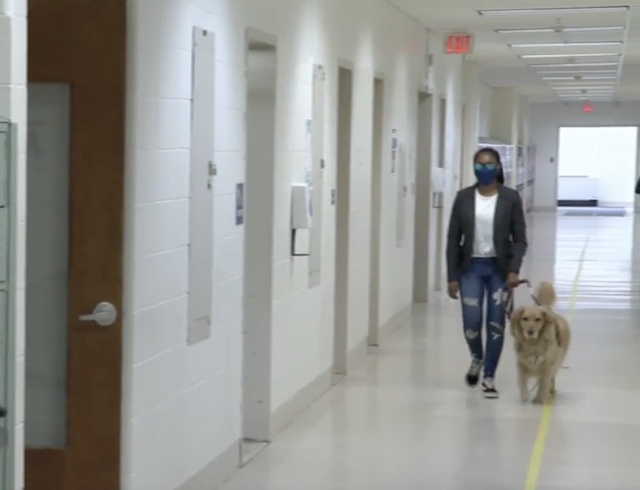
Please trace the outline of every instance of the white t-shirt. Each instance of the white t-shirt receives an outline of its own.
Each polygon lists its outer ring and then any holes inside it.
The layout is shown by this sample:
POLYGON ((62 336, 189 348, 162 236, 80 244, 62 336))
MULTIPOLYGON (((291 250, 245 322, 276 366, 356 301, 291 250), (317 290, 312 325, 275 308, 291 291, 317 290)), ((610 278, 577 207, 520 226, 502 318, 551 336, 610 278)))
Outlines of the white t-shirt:
POLYGON ((493 238, 494 219, 498 194, 488 197, 482 195, 476 191, 475 198, 475 220, 474 243, 474 249, 473 256, 481 258, 495 257, 495 250, 493 238))

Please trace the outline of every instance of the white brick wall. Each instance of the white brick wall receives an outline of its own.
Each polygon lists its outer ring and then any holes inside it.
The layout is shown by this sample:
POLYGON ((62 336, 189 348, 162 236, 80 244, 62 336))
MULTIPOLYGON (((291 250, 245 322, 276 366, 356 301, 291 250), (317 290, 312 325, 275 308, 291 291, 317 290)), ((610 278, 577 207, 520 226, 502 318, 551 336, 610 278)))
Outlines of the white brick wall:
MULTIPOLYGON (((129 0, 129 98, 127 224, 127 258, 123 472, 123 490, 173 490, 239 440, 240 434, 241 375, 242 228, 234 225, 234 185, 244 178, 243 143, 245 28, 250 27, 278 36, 279 78, 279 154, 283 155, 275 185, 285 190, 297 176, 283 163, 305 147, 304 121, 311 116, 312 64, 324 64, 328 69, 326 195, 335 185, 335 137, 338 57, 355 63, 355 99, 353 143, 350 347, 358 345, 367 335, 367 320, 372 80, 374 71, 384 73, 387 90, 387 128, 397 127, 402 138, 412 146, 415 135, 417 89, 422 76, 426 33, 424 29, 380 0, 129 0), (194 347, 185 347, 187 244, 188 152, 191 28, 194 24, 214 32, 216 39, 216 159, 219 169, 216 185, 214 330, 211 339, 194 347), (152 231, 161 226, 172 228, 172 235, 152 231)), ((276 199, 274 268, 278 268, 274 310, 272 385, 273 410, 331 366, 332 354, 334 209, 326 198, 322 285, 308 291, 306 269, 292 269, 288 256, 288 209, 287 192, 276 199)), ((381 322, 387 321, 411 302, 412 239, 402 248, 396 248, 395 234, 391 232, 382 245, 381 322)), ((440 92, 451 99, 448 126, 454 128, 447 142, 448 164, 455 162, 460 132, 454 129, 459 120, 459 61, 436 59, 440 92)), ((388 157, 385 163, 383 229, 394 229, 396 185, 390 176, 388 157)), ((406 216, 409 237, 414 217, 411 210, 406 216)))
POLYGON ((10 389, 14 392, 14 405, 8 407, 10 414, 9 421, 15 426, 10 438, 10 451, 8 459, 7 477, 13 482, 13 488, 20 490, 24 488, 24 385, 25 335, 24 324, 25 256, 26 222, 26 129, 27 94, 26 87, 26 69, 27 25, 26 20, 27 0, 2 0, 0 4, 0 116, 11 120, 18 125, 17 144, 17 160, 14 164, 17 180, 12 219, 17 223, 17 233, 15 237, 16 265, 15 301, 13 306, 15 313, 14 323, 15 343, 9 352, 16 357, 9 360, 9 374, 12 378, 13 385, 10 389))
MULTIPOLYGON (((322 286, 308 291, 306 268, 292 270, 288 255, 288 193, 276 198, 274 270, 278 269, 274 309, 272 397, 274 411, 330 366, 332 356, 334 207, 330 207, 329 190, 335 186, 335 137, 338 58, 354 62, 355 98, 353 143, 351 264, 349 344, 352 349, 367 336, 367 309, 372 77, 375 72, 384 74, 387 92, 386 128, 397 127, 401 138, 411 146, 414 142, 418 83, 422 79, 426 31, 380 0, 129 0, 129 100, 126 208, 126 233, 123 440, 122 490, 174 490, 216 458, 240 438, 242 299, 242 228, 234 225, 234 185, 244 179, 244 31, 249 26, 277 36, 279 51, 279 153, 283 157, 275 186, 283 191, 295 177, 288 166, 306 146, 302 123, 311 116, 311 80, 313 63, 324 64, 328 71, 326 122, 326 187, 322 286), (185 345, 188 251, 189 116, 191 28, 194 24, 212 31, 216 37, 216 161, 220 170, 216 181, 214 329, 210 339, 190 348, 185 345)), ((0 114, 19 123, 18 248, 17 344, 16 349, 15 464, 17 490, 23 488, 23 474, 24 273, 26 110, 26 0, 0 0, 0 114)), ((412 240, 407 239, 403 248, 396 248, 395 233, 389 233, 382 244, 381 322, 387 321, 411 302, 412 240)), ((436 89, 449 100, 446 158, 451 177, 459 159, 460 60, 436 58, 436 89)), ((385 159, 383 229, 395 230, 396 186, 385 159)), ((413 213, 408 203, 407 236, 411 236, 413 213)))

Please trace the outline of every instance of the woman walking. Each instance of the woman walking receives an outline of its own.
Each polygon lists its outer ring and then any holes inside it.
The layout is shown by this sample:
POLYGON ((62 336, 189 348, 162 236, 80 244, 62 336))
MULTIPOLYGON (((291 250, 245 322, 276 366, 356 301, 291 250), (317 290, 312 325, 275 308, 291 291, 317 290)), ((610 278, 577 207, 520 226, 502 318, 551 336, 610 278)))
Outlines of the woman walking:
POLYGON ((504 343, 505 311, 505 293, 518 285, 520 269, 527 249, 526 226, 522 201, 518 192, 504 185, 504 175, 499 153, 492 148, 482 148, 474 155, 474 167, 477 183, 458 192, 453 205, 449 225, 447 247, 448 294, 453 299, 461 298, 464 334, 472 359, 466 375, 466 383, 473 388, 478 384, 482 372, 482 388, 486 398, 499 398, 494 379, 504 343), (486 332, 486 349, 483 345, 482 330, 484 323, 486 332))

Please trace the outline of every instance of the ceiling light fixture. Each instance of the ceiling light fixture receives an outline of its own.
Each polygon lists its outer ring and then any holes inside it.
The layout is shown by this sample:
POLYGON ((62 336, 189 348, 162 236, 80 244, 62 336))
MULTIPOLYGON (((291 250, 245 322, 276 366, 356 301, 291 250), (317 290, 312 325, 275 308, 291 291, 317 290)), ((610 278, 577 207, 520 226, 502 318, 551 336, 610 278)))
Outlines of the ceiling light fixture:
MULTIPOLYGON (((614 83, 613 81, 607 81, 605 82, 600 82, 599 84, 606 84, 608 85, 614 83)), ((617 80, 617 77, 610 77, 607 79, 612 80, 617 80)), ((577 76, 579 77, 571 77, 573 78, 577 78, 581 80, 584 80, 584 77, 583 77, 577 76)), ((595 82, 590 82, 586 84, 589 85, 595 84, 593 83, 595 82)), ((595 83, 597 84, 599 83, 595 83)))
POLYGON ((599 97, 580 96, 566 97, 559 97, 567 102, 572 102, 576 101, 585 102, 609 102, 614 100, 614 95, 609 95, 611 96, 599 97))
POLYGON ((557 15, 570 14, 599 13, 629 12, 629 6, 597 6, 595 7, 578 7, 556 8, 539 8, 517 9, 497 9, 481 10, 477 11, 479 15, 486 16, 503 15, 518 15, 533 14, 542 15, 553 14, 557 15))
POLYGON ((580 80, 584 81, 593 80, 614 80, 618 78, 615 76, 588 76, 574 75, 576 76, 571 76, 549 77, 542 77, 543 80, 551 81, 554 80, 580 80))
POLYGON ((609 87, 551 87, 551 89, 559 93, 575 92, 577 90, 581 90, 585 93, 589 92, 590 93, 600 93, 598 94, 607 93, 613 93, 613 88, 609 87))
POLYGON ((579 69, 583 67, 593 67, 614 66, 618 66, 619 62, 595 62, 573 63, 554 63, 538 64, 534 64, 528 65, 532 68, 577 68, 579 69))
POLYGON ((554 85, 549 85, 553 90, 564 91, 578 90, 601 91, 611 91, 615 89, 614 85, 602 84, 598 85, 592 85, 574 84, 572 85, 566 85, 562 86, 554 85))
POLYGON ((594 26, 592 27, 560 27, 538 28, 505 29, 501 29, 495 30, 499 34, 517 34, 554 33, 571 32, 612 31, 625 31, 625 26, 594 26))
POLYGON ((589 76, 594 75, 617 75, 617 70, 545 70, 536 72, 540 75, 557 75, 561 76, 572 75, 585 75, 589 76))
POLYGON ((600 41, 596 42, 564 42, 542 43, 519 43, 509 44, 510 47, 515 48, 534 48, 557 47, 586 47, 609 46, 619 46, 624 43, 621 41, 600 41))
POLYGON ((612 53, 580 53, 564 54, 560 53, 546 54, 528 54, 518 55, 522 58, 575 58, 598 57, 617 57, 621 56, 621 53, 612 53))
POLYGON ((571 95, 605 95, 610 94, 614 92, 614 90, 599 90, 595 91, 582 89, 583 90, 578 90, 564 91, 556 92, 556 94, 560 96, 571 95))
POLYGON ((592 95, 584 94, 572 94, 568 95, 564 94, 560 94, 556 97, 567 99, 590 100, 598 100, 609 99, 615 96, 615 94, 608 94, 600 95, 596 94, 592 95))

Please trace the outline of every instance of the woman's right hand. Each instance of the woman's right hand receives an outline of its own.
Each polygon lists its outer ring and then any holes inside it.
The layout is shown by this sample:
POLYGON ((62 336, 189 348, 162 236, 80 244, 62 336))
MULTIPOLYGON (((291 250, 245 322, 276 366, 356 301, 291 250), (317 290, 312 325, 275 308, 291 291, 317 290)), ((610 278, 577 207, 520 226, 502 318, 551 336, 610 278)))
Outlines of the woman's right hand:
POLYGON ((459 289, 459 285, 457 281, 452 281, 448 283, 448 294, 451 299, 457 300, 458 298, 459 289))

